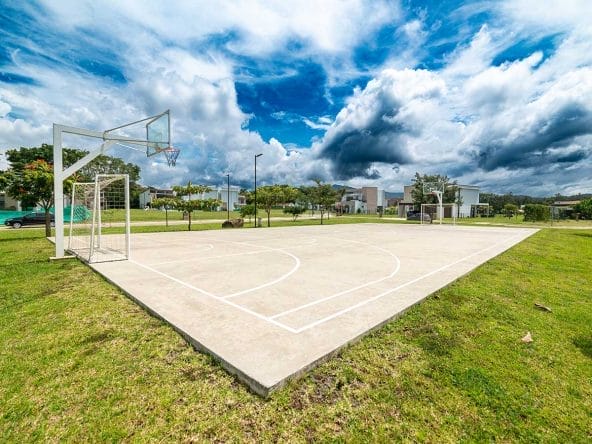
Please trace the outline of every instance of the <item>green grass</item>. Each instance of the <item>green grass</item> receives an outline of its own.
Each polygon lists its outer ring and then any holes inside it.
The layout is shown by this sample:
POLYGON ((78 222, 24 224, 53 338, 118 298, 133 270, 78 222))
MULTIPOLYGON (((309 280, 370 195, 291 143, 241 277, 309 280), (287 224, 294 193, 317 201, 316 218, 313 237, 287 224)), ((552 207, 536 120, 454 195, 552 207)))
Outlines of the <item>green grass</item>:
POLYGON ((466 441, 589 442, 592 438, 592 339, 592 231, 544 230, 435 294, 400 318, 381 328, 265 400, 253 395, 209 357, 193 351, 171 328, 146 313, 98 275, 77 261, 47 262, 53 246, 43 238, 42 230, 0 230, 0 442, 171 441, 261 442, 266 441, 326 442, 409 441, 450 442, 466 441), (535 341, 527 346, 519 340, 529 330, 535 341), (551 307, 552 314, 535 309, 535 302, 551 307))
MULTIPOLYGON (((148 221, 165 221, 166 217, 166 212, 162 210, 152 209, 148 210, 138 209, 131 209, 130 212, 131 222, 148 221)), ((217 220, 225 220, 227 217, 227 211, 196 211, 192 213, 192 220, 206 220, 210 219, 217 220)), ((176 221, 183 220, 183 216, 182 212, 175 210, 170 210, 168 213, 169 221, 176 221)), ((116 218, 119 220, 123 220, 123 210, 110 210, 114 212, 116 218)), ((277 210, 273 209, 271 213, 272 217, 285 216, 282 210, 277 210)), ((241 214, 237 211, 230 211, 230 218, 239 218, 241 214)), ((260 210, 259 212, 262 217, 267 214, 260 210)))
POLYGON ((548 228, 557 227, 565 228, 592 229, 592 221, 586 220, 581 220, 577 221, 572 219, 558 220, 546 222, 524 222, 524 215, 519 215, 511 218, 501 215, 495 215, 494 217, 486 218, 466 218, 458 219, 458 223, 462 224, 479 225, 502 225, 523 226, 548 228))

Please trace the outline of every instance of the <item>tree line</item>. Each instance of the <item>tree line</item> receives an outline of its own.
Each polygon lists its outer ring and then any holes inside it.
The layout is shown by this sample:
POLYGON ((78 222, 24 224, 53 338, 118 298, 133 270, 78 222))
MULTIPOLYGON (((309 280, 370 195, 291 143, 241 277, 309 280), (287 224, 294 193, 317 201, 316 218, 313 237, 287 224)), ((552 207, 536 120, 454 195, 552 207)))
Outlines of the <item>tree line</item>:
POLYGON ((316 179, 313 186, 305 186, 295 187, 286 184, 278 185, 270 185, 258 187, 256 192, 256 196, 254 191, 243 190, 247 204, 241 208, 241 217, 248 217, 255 216, 255 197, 257 203, 257 207, 263 209, 267 216, 267 222, 268 228, 271 224, 271 210, 278 207, 283 207, 284 213, 290 215, 294 221, 302 214, 309 210, 318 210, 321 216, 320 223, 323 224, 325 213, 329 219, 329 212, 340 198, 340 191, 336 190, 329 184, 322 183, 319 179, 316 179))
MULTIPOLYGON (((45 214, 46 235, 51 236, 51 216, 50 211, 54 204, 53 183, 54 179, 53 164, 53 145, 43 144, 39 147, 22 147, 18 149, 7 150, 6 155, 9 167, 6 171, 0 171, 0 191, 4 191, 13 198, 20 201, 23 208, 41 206, 45 214)), ((88 182, 93 181, 96 174, 129 174, 130 188, 131 199, 137 202, 142 189, 137 183, 140 177, 140 167, 136 165, 111 156, 99 155, 88 164, 68 178, 64 183, 64 193, 70 193, 73 182, 88 182)), ((63 163, 65 168, 69 167, 86 155, 88 151, 72 148, 63 148, 63 163)))

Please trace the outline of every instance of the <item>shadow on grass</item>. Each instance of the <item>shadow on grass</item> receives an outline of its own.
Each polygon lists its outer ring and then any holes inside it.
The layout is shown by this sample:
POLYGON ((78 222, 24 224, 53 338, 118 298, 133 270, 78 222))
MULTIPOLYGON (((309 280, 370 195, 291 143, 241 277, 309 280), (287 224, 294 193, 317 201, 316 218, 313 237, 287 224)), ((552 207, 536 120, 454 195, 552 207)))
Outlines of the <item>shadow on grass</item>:
POLYGON ((592 232, 585 232, 583 233, 570 233, 570 235, 575 236, 590 238, 592 238, 592 232))
POLYGON ((590 358, 592 358, 592 336, 580 336, 573 339, 573 344, 586 356, 590 358))

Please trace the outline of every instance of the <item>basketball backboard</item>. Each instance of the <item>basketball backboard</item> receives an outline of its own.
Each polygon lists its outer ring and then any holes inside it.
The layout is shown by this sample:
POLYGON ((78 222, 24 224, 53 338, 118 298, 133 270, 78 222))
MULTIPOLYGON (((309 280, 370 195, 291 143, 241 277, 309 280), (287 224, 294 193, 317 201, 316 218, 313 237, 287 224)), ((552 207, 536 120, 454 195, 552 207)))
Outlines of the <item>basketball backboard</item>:
POLYGON ((171 148, 170 127, 170 111, 168 110, 163 113, 154 117, 146 123, 146 138, 147 142, 146 147, 146 153, 148 157, 158 154, 164 150, 171 148))

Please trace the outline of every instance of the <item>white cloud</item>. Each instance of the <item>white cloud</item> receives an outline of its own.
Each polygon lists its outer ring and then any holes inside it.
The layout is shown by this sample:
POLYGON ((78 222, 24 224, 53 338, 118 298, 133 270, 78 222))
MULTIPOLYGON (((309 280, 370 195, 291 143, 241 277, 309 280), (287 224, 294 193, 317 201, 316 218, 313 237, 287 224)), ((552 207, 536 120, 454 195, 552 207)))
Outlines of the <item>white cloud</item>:
MULTIPOLYGON (((139 153, 117 147, 115 153, 142 166, 145 183, 167 185, 192 179, 222 182, 224 172, 229 170, 234 181, 246 184, 252 180, 253 154, 263 152, 258 164, 261 181, 303 183, 313 177, 331 180, 337 166, 352 185, 369 184, 369 177, 380 177, 375 183, 392 190, 408 182, 415 172, 447 173, 463 182, 534 194, 581 189, 591 185, 590 136, 580 125, 592 111, 592 29, 589 25, 591 2, 570 0, 543 5, 529 0, 502 2, 498 11, 501 21, 485 24, 469 41, 444 58, 445 66, 439 72, 404 68, 420 61, 431 30, 426 27, 426 13, 405 23, 397 2, 327 1, 302 0, 297 2, 223 1, 217 3, 184 1, 168 3, 45 1, 50 14, 35 12, 42 24, 81 35, 100 49, 117 52, 118 64, 128 83, 118 84, 80 71, 75 64, 60 56, 57 66, 34 65, 27 53, 45 51, 23 37, 20 43, 27 51, 12 53, 13 68, 37 82, 20 86, 0 84, 0 148, 51 142, 51 123, 55 122, 95 129, 105 129, 171 108, 173 119, 173 142, 183 149, 176 170, 170 170, 155 158, 147 160, 139 153), (283 120, 296 119, 315 129, 327 131, 310 149, 292 150, 274 137, 267 143, 245 125, 254 117, 239 108, 234 82, 254 75, 247 70, 237 70, 238 56, 266 60, 272 57, 313 58, 327 69, 327 87, 361 73, 352 61, 352 50, 385 24, 400 25, 396 32, 409 46, 387 61, 374 77, 364 89, 357 89, 337 116, 303 117, 281 111, 272 116, 283 120), (518 40, 535 41, 557 31, 558 46, 551 55, 546 48, 500 66, 490 66, 497 55, 518 40), (213 38, 228 38, 224 47, 203 43, 213 38), (293 43, 291 54, 285 53, 287 43, 293 43)), ((290 66, 266 75, 281 77, 293 73, 290 66)))
POLYGON ((2 118, 6 116, 12 109, 12 108, 10 104, 2 101, 1 99, 0 102, 0 118, 2 118))
POLYGON ((209 1, 178 1, 173 4, 158 2, 124 2, 112 1, 103 3, 63 1, 44 1, 44 6, 52 12, 59 25, 73 29, 80 27, 92 28, 106 25, 114 28, 123 37, 125 26, 132 29, 127 38, 131 40, 139 37, 132 31, 139 26, 144 27, 157 35, 159 39, 179 42, 183 45, 219 33, 224 33, 230 30, 238 32, 240 38, 233 44, 237 52, 253 55, 272 52, 295 36, 309 43, 315 50, 325 52, 346 52, 362 39, 383 24, 391 22, 401 15, 398 2, 380 1, 367 2, 359 0, 326 0, 320 2, 313 0, 285 1, 241 1, 223 0, 213 3, 209 1))
POLYGON ((501 3, 501 12, 514 22, 515 25, 521 28, 529 27, 535 30, 545 29, 551 31, 571 31, 577 27, 589 27, 592 14, 592 2, 585 0, 546 0, 544 3, 536 0, 506 0, 501 3))

